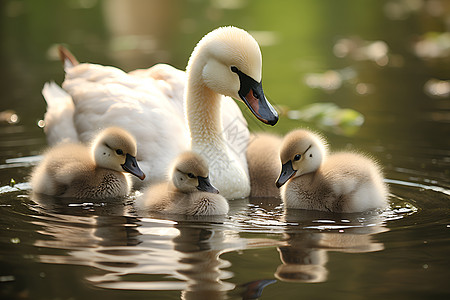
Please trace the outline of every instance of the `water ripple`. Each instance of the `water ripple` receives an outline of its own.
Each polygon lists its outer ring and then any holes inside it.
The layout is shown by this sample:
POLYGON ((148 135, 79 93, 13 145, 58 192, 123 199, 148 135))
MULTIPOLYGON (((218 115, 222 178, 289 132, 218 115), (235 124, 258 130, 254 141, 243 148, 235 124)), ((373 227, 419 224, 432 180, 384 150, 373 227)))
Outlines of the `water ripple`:
MULTIPOLYGON (((2 244, 11 246, 14 240, 31 250, 25 256, 40 263, 59 265, 88 266, 97 270, 95 275, 89 274, 85 278, 91 285, 99 288, 115 290, 167 290, 217 295, 237 288, 229 279, 234 277, 233 271, 235 267, 229 257, 245 251, 265 251, 262 249, 276 249, 281 261, 274 274, 276 278, 285 281, 320 282, 327 280, 328 272, 326 265, 329 251, 357 253, 380 251, 386 246, 376 238, 380 234, 389 231, 388 224, 414 214, 420 209, 398 195, 390 195, 391 207, 384 211, 377 211, 355 214, 335 214, 327 212, 296 210, 285 211, 283 204, 278 199, 247 199, 230 201, 230 212, 228 216, 209 217, 195 217, 156 215, 138 216, 133 209, 133 197, 115 202, 95 202, 88 200, 76 202, 24 194, 22 190, 6 186, 0 188, 1 193, 10 193, 14 199, 1 208, 9 213, 3 213, 6 224, 11 220, 19 220, 23 232, 12 229, 7 243, 4 239, 2 244)), ((28 191, 30 186, 25 183, 15 185, 28 191)), ((399 184, 394 179, 388 183, 399 184)))
POLYGON ((436 192, 446 194, 446 195, 450 195, 450 190, 442 187, 426 185, 418 183, 404 181, 391 179, 387 179, 384 181, 391 184, 395 184, 405 186, 414 187, 426 190, 430 190, 436 192))

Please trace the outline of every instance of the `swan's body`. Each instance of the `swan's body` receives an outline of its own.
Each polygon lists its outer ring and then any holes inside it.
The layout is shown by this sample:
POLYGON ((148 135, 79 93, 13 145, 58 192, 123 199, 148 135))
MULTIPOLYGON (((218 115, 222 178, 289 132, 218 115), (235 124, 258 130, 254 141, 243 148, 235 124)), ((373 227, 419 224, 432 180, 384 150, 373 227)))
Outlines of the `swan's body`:
POLYGON ((142 197, 137 199, 136 204, 139 209, 170 214, 199 215, 220 215, 228 213, 228 202, 223 196, 219 195, 217 190, 210 184, 208 176, 208 169, 206 161, 200 156, 192 152, 186 152, 181 154, 176 158, 169 176, 169 181, 152 186, 147 189, 142 197))
POLYGON ((387 203, 387 187, 383 181, 383 177, 379 166, 367 157, 356 153, 344 152, 328 155, 326 144, 321 137, 307 130, 295 130, 285 137, 281 146, 280 155, 282 166, 282 170, 276 186, 281 186, 281 197, 285 204, 286 208, 291 208, 340 212, 358 212, 378 208, 384 208, 387 203))
POLYGON ((170 162, 180 153, 190 148, 195 152, 200 153, 207 159, 210 167, 211 180, 221 191, 225 197, 230 199, 248 196, 250 191, 245 151, 249 136, 246 122, 236 103, 224 95, 243 100, 259 120, 274 125, 279 117, 265 98, 261 86, 261 55, 257 42, 243 30, 232 27, 218 28, 207 35, 199 42, 190 58, 186 74, 167 65, 157 65, 147 70, 140 70, 127 73, 115 68, 91 64, 79 64, 63 53, 66 75, 63 87, 68 94, 66 94, 54 84, 47 84, 44 88, 43 93, 48 104, 48 110, 45 117, 47 135, 51 144, 58 142, 69 136, 71 140, 85 142, 90 139, 97 129, 113 125, 125 128, 133 134, 138 142, 138 160, 143 170, 149 174, 147 182, 151 184, 164 180, 170 162), (63 109, 56 103, 60 99, 65 99, 63 109), (239 132, 238 136, 229 133, 239 132))
MULTIPOLYGON (((117 126, 126 129, 137 138, 138 152, 137 159, 143 171, 149 175, 145 181, 152 183, 162 180, 166 173, 166 168, 179 151, 188 149, 190 144, 183 113, 183 103, 184 73, 166 65, 158 65, 148 70, 138 72, 137 74, 124 72, 119 69, 92 64, 79 64, 65 68, 66 76, 63 86, 67 93, 54 83, 48 83, 44 86, 43 93, 48 105, 45 117, 45 131, 50 145, 54 145, 62 141, 88 143, 100 127, 117 126)), ((138 183, 137 188, 145 182, 138 183)))
POLYGON ((145 176, 137 165, 135 158, 136 154, 136 143, 133 137, 122 129, 111 127, 99 133, 91 148, 81 144, 63 143, 52 148, 46 152, 43 160, 33 171, 31 184, 35 193, 61 197, 101 199, 126 196, 129 192, 131 187, 131 180, 122 172, 129 172, 143 180, 145 176))
POLYGON ((281 166, 279 158, 279 150, 282 140, 281 138, 275 135, 264 133, 258 133, 251 137, 246 153, 250 179, 251 189, 250 197, 263 197, 280 198, 280 192, 275 183, 281 171, 281 166))

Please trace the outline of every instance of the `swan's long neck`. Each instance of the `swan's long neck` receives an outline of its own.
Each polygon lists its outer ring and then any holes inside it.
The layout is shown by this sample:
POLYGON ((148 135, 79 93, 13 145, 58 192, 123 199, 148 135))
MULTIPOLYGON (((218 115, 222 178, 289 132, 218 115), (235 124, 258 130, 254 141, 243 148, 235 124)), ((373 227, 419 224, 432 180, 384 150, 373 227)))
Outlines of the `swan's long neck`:
POLYGON ((207 151, 211 150, 226 153, 226 146, 224 141, 221 111, 221 96, 207 87, 205 83, 202 79, 202 70, 204 66, 199 56, 192 61, 188 67, 188 76, 186 92, 186 109, 187 117, 191 138, 191 146, 194 151, 207 151), (205 147, 211 147, 215 149, 205 149, 205 147))
POLYGON ((209 43, 215 39, 208 38, 207 41, 203 40, 198 44, 191 57, 187 69, 187 84, 185 92, 186 106, 186 115, 191 137, 191 149, 205 158, 209 165, 211 181, 224 197, 231 199, 246 197, 250 194, 250 186, 247 174, 238 160, 236 160, 225 139, 225 135, 223 129, 221 112, 222 96, 208 87, 203 75, 203 71, 209 62, 211 50, 209 43))

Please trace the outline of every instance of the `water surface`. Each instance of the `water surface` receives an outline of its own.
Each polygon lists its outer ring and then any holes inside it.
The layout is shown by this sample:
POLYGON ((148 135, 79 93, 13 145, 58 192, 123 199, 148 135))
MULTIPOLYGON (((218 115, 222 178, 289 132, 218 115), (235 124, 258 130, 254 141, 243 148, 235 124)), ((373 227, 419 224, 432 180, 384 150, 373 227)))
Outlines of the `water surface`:
POLYGON ((282 4, 272 1, 50 1, 44 2, 14 0, 1 2, 0 60, 1 114, 0 135, 0 298, 27 299, 93 299, 97 297, 112 299, 331 299, 436 299, 449 297, 450 243, 450 100, 450 38, 448 32, 449 7, 445 1, 349 1, 287 1, 282 4), (375 157, 383 167, 390 192, 388 210, 353 214, 337 214, 302 211, 286 211, 277 199, 244 199, 231 202, 229 215, 219 217, 187 217, 137 213, 133 205, 134 196, 106 202, 63 200, 33 195, 29 185, 29 174, 47 145, 43 131, 38 125, 45 112, 45 103, 40 94, 44 82, 51 80, 61 83, 64 73, 54 51, 57 43, 65 43, 80 60, 116 66, 127 71, 165 61, 183 70, 196 41, 213 28, 230 24, 245 28, 257 38, 263 54, 263 85, 270 101, 276 104, 282 113, 279 124, 272 128, 260 124, 243 108, 252 132, 267 131, 283 134, 294 128, 305 126, 318 130, 328 137, 332 150, 358 149, 375 157), (363 119, 325 114, 308 119, 299 113, 312 103, 333 103, 342 109, 352 109, 362 114, 363 119))

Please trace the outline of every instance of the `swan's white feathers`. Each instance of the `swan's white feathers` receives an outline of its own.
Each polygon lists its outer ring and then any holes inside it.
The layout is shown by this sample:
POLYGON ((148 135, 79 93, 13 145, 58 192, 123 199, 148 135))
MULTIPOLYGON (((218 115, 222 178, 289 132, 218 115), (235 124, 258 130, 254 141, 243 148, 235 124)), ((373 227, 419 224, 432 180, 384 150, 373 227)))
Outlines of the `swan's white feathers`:
MULTIPOLYGON (((72 125, 78 134, 78 140, 85 143, 90 141, 99 129, 114 125, 119 127, 126 128, 132 135, 136 136, 139 148, 137 159, 144 173, 148 174, 150 182, 160 181, 164 177, 167 165, 181 150, 189 149, 189 140, 182 110, 183 105, 182 92, 174 90, 184 85, 183 80, 185 76, 179 76, 182 72, 170 67, 175 75, 170 77, 167 71, 164 75, 167 80, 168 76, 173 86, 162 80, 156 80, 145 75, 157 74, 156 70, 135 72, 135 76, 131 76, 119 69, 92 64, 80 64, 67 70, 66 77, 63 87, 72 97, 75 108, 72 125), (170 132, 177 136, 176 140, 165 133, 170 132), (149 159, 159 154, 159 159, 149 159)), ((50 106, 46 116, 52 117, 54 112, 50 106)), ((52 127, 48 132, 59 132, 60 128, 52 127)), ((165 69, 160 66, 155 66, 157 70, 165 69)))
MULTIPOLYGON (((90 141, 98 130, 112 125, 122 127, 135 136, 138 144, 138 161, 141 168, 147 175, 144 185, 164 180, 170 162, 177 154, 190 148, 192 139, 192 150, 204 154, 211 149, 213 159, 223 159, 222 163, 216 164, 209 159, 211 179, 228 199, 246 197, 250 192, 245 152, 249 137, 247 124, 238 106, 232 99, 219 95, 220 93, 238 99, 239 81, 238 75, 230 71, 230 63, 238 65, 239 69, 257 81, 261 81, 261 53, 255 40, 246 31, 232 27, 223 27, 208 34, 197 44, 188 64, 186 73, 164 64, 156 65, 150 68, 126 73, 116 68, 84 63, 67 67, 63 87, 73 100, 72 113, 67 105, 67 114, 74 116, 61 121, 70 127, 70 120, 74 123, 72 132, 83 143, 90 141), (189 113, 200 127, 194 129, 187 126, 185 97, 186 85, 191 79, 186 74, 194 74, 192 81, 194 86, 203 90, 206 79, 200 79, 206 61, 211 62, 211 86, 208 92, 197 90, 189 95, 201 99, 192 106, 196 107, 203 103, 204 110, 189 113), (223 79, 221 74, 215 72, 214 65, 225 60, 229 60, 221 72, 227 73, 227 78, 223 79), (208 132, 213 126, 216 130, 208 136, 202 136, 203 132, 208 132), (194 58, 198 59, 194 66, 194 58), (225 167, 230 170, 224 172, 225 167), (197 130, 197 134, 192 133, 197 130)), ((57 125, 58 113, 49 106, 45 120, 53 120, 45 127, 49 137, 55 136, 48 143, 53 144, 60 140, 66 134, 58 134, 61 128, 57 125)), ((47 102, 53 102, 52 95, 45 95, 47 102)), ((141 182, 137 181, 137 187, 141 187, 141 182)))
POLYGON ((62 142, 77 142, 79 139, 73 123, 74 104, 71 97, 54 82, 47 82, 44 86, 42 93, 47 103, 47 111, 45 114, 45 125, 44 130, 46 134, 49 144, 53 145, 62 142), (58 130, 53 130, 53 128, 58 128, 58 130))

